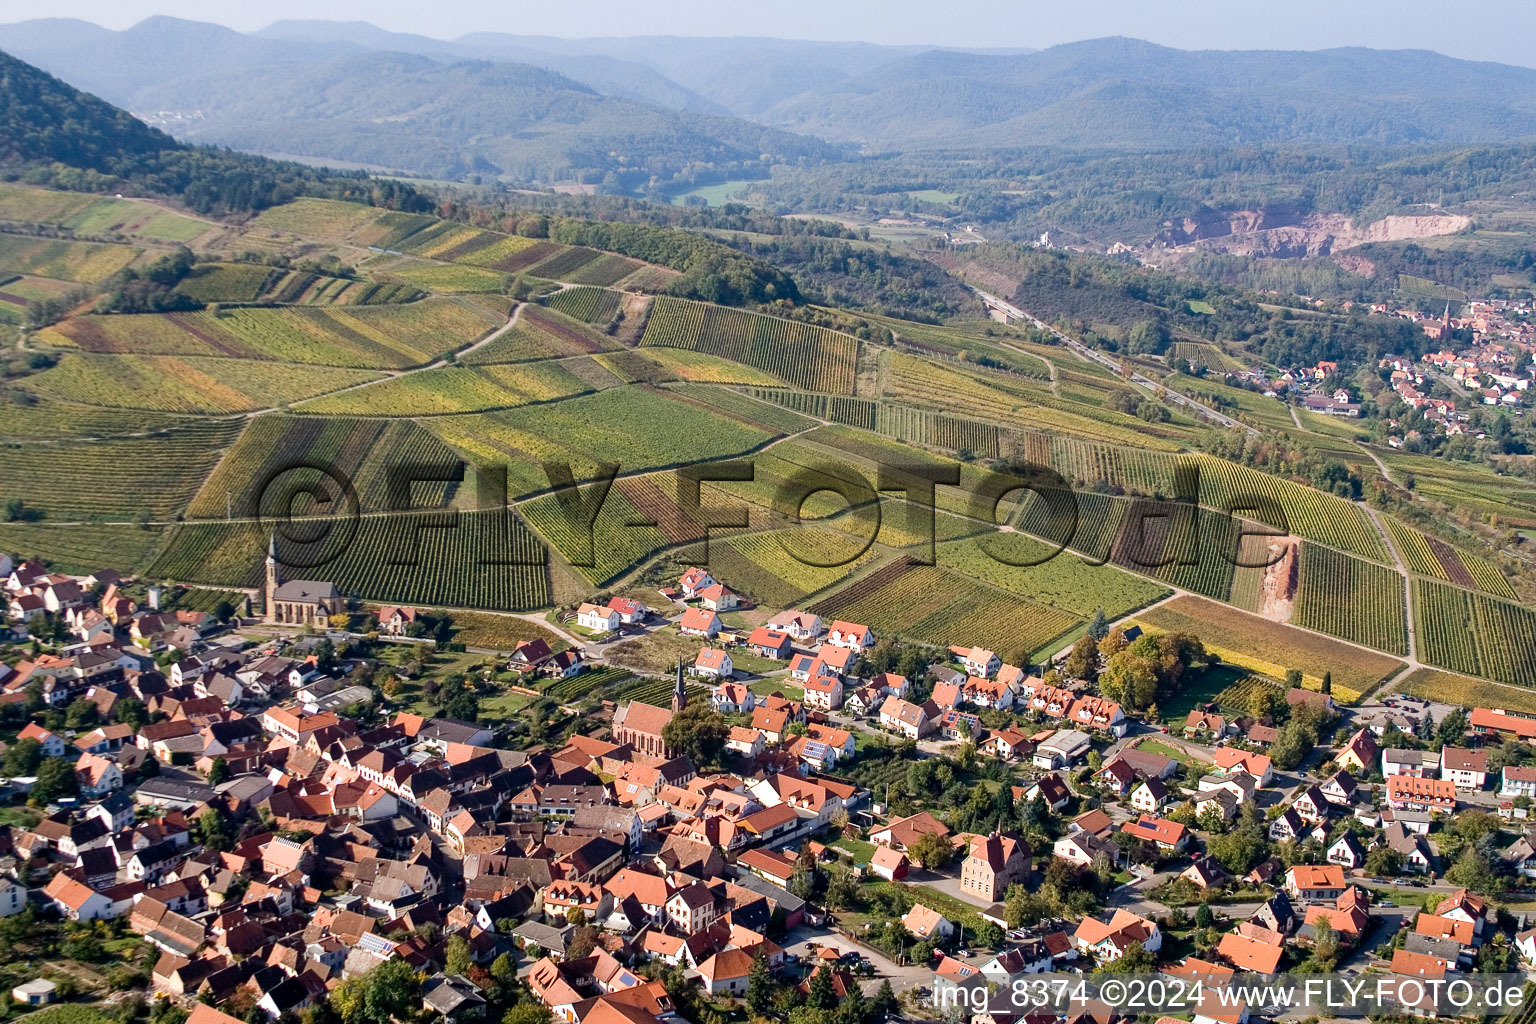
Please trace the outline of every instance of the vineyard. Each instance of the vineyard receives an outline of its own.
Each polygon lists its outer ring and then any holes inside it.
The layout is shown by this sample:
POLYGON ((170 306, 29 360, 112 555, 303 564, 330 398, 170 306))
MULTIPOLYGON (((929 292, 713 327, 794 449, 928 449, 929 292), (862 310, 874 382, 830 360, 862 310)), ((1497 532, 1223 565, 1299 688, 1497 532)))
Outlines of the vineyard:
POLYGON ((473 464, 508 466, 510 494, 517 496, 547 489, 550 483, 535 463, 542 461, 568 461, 577 480, 592 479, 597 460, 617 462, 625 473, 702 462, 744 454, 771 439, 774 434, 643 386, 624 386, 562 401, 471 416, 433 417, 423 423, 473 464))
POLYGON ((1480 594, 1464 591, 1446 584, 1415 578, 1412 589, 1420 659, 1441 668, 1513 684, 1532 685, 1536 680, 1536 612, 1480 594))
POLYGON ((200 264, 176 285, 175 291, 201 303, 215 302, 312 305, 357 305, 403 303, 423 298, 423 292, 411 285, 349 279, 247 263, 200 264))
POLYGON ((1229 596, 1236 556, 1237 524, 1231 519, 1185 503, 1134 500, 1123 512, 1120 532, 1110 556, 1113 563, 1190 591, 1222 601, 1229 596))
POLYGON ((1055 548, 1018 534, 991 533, 981 537, 939 545, 936 558, 938 564, 990 584, 1081 617, 1091 616, 1096 609, 1101 609, 1113 619, 1167 596, 1168 589, 1108 565, 1093 565, 1066 550, 1051 554, 1055 548), (1035 565, 1008 564, 1037 560, 1035 565))
POLYGON ((1453 548, 1438 539, 1411 528, 1389 516, 1382 516, 1394 543, 1413 572, 1451 582, 1466 588, 1479 590, 1511 600, 1519 599, 1501 572, 1488 561, 1470 553, 1453 548))
POLYGON ((612 340, 588 330, 581 329, 572 321, 559 322, 549 313, 537 310, 535 306, 525 304, 518 310, 516 323, 489 342, 469 350, 459 358, 463 365, 481 365, 497 363, 513 363, 608 351, 618 346, 612 340))
POLYGON ((363 368, 404 368, 419 365, 445 349, 460 347, 500 326, 502 321, 483 308, 463 300, 433 299, 402 305, 335 307, 234 308, 213 312, 87 316, 69 320, 40 332, 40 340, 93 353, 153 355, 222 356, 363 368))
POLYGON ((424 263, 395 266, 389 269, 388 276, 398 277, 418 287, 441 293, 500 293, 506 290, 511 281, 511 276, 501 272, 459 264, 432 264, 424 263))
POLYGON ((582 322, 590 324, 608 324, 618 314, 624 293, 604 288, 584 286, 564 289, 550 295, 543 300, 548 307, 582 322))
POLYGON ((75 574, 86 574, 109 566, 126 574, 136 571, 150 561, 162 537, 162 528, 140 528, 132 526, 52 526, 44 524, 0 523, 0 552, 41 560, 53 570, 75 574))
MULTIPOLYGON (((816 422, 789 409, 749 397, 741 392, 725 388, 685 385, 669 389, 697 403, 704 403, 736 419, 743 420, 775 432, 787 434, 799 432, 816 426, 816 422)), ((783 394, 797 394, 785 390, 783 394)), ((638 358, 641 353, 630 353, 638 358)))
POLYGON ((1536 690, 1488 682, 1429 668, 1418 668, 1398 683, 1393 683, 1393 689, 1430 700, 1469 707, 1497 708, 1536 716, 1536 690))
POLYGON ((595 695, 607 689, 616 687, 632 678, 630 673, 620 668, 609 667, 592 671, 588 671, 576 676, 564 679, 549 680, 542 690, 543 695, 561 702, 566 702, 591 695, 595 695))
POLYGON ((357 230, 375 222, 381 217, 381 211, 376 207, 337 200, 303 197, 264 210, 251 221, 251 228, 302 234, 309 237, 337 241, 350 241, 357 230))
MULTIPOLYGON (((283 568, 284 577, 333 581, 341 590, 375 601, 516 611, 546 607, 550 602, 545 550, 517 517, 499 512, 460 513, 454 526, 433 526, 436 516, 409 515, 367 516, 354 520, 356 530, 349 542, 344 521, 315 520, 312 528, 323 533, 312 545, 293 545, 278 537, 279 561, 322 562, 312 567, 283 568)), ((144 572, 150 578, 251 588, 260 585, 269 530, 260 523, 181 523, 172 528, 158 558, 144 572)))
POLYGON ((1295 624, 1402 656, 1408 655, 1403 577, 1394 570, 1313 544, 1303 543, 1300 549, 1300 579, 1292 620, 1295 624))
POLYGON ((726 539, 715 538, 709 543, 711 570, 734 589, 747 594, 770 607, 793 606, 808 596, 849 578, 874 557, 873 551, 860 541, 839 531, 808 525, 784 531, 743 533, 726 539))
POLYGON ((80 235, 130 235, 163 242, 187 242, 211 230, 208 223, 168 212, 152 204, 130 202, 92 194, 26 187, 7 183, 0 185, 0 221, 56 225, 80 235))
POLYGON ((903 636, 912 640, 939 645, 962 644, 981 646, 994 650, 1012 664, 1027 664, 1032 654, 1082 622, 1080 618, 1067 612, 1042 606, 937 566, 917 566, 898 560, 813 606, 809 609, 825 618, 832 615, 871 626, 878 634, 903 636))
MULTIPOLYGON (((264 511, 257 506, 268 480, 287 488, 305 479, 323 485, 327 482, 319 471, 298 467, 322 467, 351 484, 363 511, 389 510, 389 472, 396 467, 420 476, 446 475, 461 464, 458 458, 441 440, 413 422, 376 419, 349 419, 267 415, 253 419, 192 501, 187 513, 189 518, 257 517, 264 511)), ((418 506, 445 504, 456 490, 455 484, 422 481, 411 484, 408 497, 418 506)), ((279 514, 279 509, 267 508, 266 515, 279 514)))
POLYGON ((555 653, 570 646, 560 635, 539 624, 517 617, 479 612, 454 611, 451 616, 453 623, 453 641, 471 647, 492 648, 511 652, 519 642, 543 639, 555 653))
POLYGON ((727 385, 782 385, 781 381, 768 372, 736 362, 698 352, 687 352, 665 348, 653 348, 632 353, 656 364, 664 380, 727 385))
POLYGON ((853 337, 795 321, 667 297, 656 298, 641 344, 699 351, 765 370, 800 389, 852 394, 859 342, 853 337))
POLYGON ((28 379, 29 386, 46 395, 90 405, 190 413, 228 414, 275 407, 380 378, 378 373, 363 370, 253 362, 233 359, 177 358, 166 356, 103 356, 66 355, 55 367, 28 379))
POLYGON ((445 415, 506 408, 559 399, 594 391, 593 386, 569 371, 558 360, 532 363, 433 368, 388 378, 370 386, 322 397, 298 406, 299 411, 319 415, 445 415))
POLYGON ((1253 706, 1256 693, 1265 690, 1271 691, 1283 699, 1283 684, 1258 675, 1248 675, 1217 693, 1213 699, 1219 708, 1228 713, 1237 716, 1248 715, 1253 706))
POLYGON ((1200 498, 1202 505, 1219 510, 1236 510, 1276 528, 1373 560, 1386 561, 1388 557, 1381 538, 1364 509, 1349 500, 1212 456, 1198 455, 1200 471, 1200 498), (1260 514, 1261 510, 1249 509, 1256 497, 1267 498, 1284 516, 1260 514))
POLYGON ((239 422, 227 421, 194 421, 151 437, 8 446, 0 457, 0 501, 16 498, 54 520, 130 520, 146 508, 153 519, 169 519, 182 512, 204 477, 239 432, 239 422))
POLYGON ((1154 632, 1187 632, 1200 637, 1208 650, 1220 655, 1225 662, 1277 679, 1284 679, 1289 668, 1299 670, 1310 687, 1317 688, 1325 671, 1332 673, 1335 699, 1351 701, 1403 668, 1403 663, 1393 658, 1268 620, 1201 597, 1183 596, 1136 615, 1137 623, 1154 632))
POLYGON ((0 270, 68 281, 91 283, 102 281, 133 263, 142 250, 132 247, 99 243, 45 239, 0 233, 0 270))
MULTIPOLYGON (((669 705, 675 682, 666 678, 650 678, 636 677, 634 681, 617 687, 604 695, 604 699, 617 702, 636 701, 664 707, 669 705)), ((684 689, 688 700, 701 700, 707 698, 710 688, 697 684, 687 684, 684 689)))
POLYGON ((21 323, 30 304, 46 301, 68 293, 74 286, 67 282, 45 278, 13 275, 0 270, 0 322, 21 323))
POLYGON ((874 401, 839 395, 818 394, 781 388, 751 388, 746 393, 757 399, 774 403, 792 411, 819 419, 869 430, 875 430, 878 406, 874 401))
POLYGON ((588 533, 580 509, 569 511, 555 494, 547 495, 519 506, 519 511, 579 574, 595 585, 603 585, 668 545, 667 539, 656 527, 632 525, 645 522, 646 518, 616 487, 610 490, 588 533), (587 566, 576 562, 591 562, 587 566))

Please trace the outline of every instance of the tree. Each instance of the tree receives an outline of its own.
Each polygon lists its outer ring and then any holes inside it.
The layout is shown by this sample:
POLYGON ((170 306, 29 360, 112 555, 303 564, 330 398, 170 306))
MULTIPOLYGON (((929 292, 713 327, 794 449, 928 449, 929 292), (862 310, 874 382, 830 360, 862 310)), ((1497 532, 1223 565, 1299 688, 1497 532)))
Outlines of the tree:
POLYGON ((1321 918, 1314 923, 1313 944, 1307 967, 1310 972, 1327 973, 1335 969, 1339 948, 1339 942, 1336 932, 1326 918, 1321 918))
POLYGON ((1332 691, 1331 671, 1325 671, 1321 683, 1321 692, 1326 695, 1330 695, 1332 691))
POLYGON ((94 701, 87 697, 82 696, 69 704, 66 713, 66 727, 78 731, 86 731, 94 727, 99 719, 99 711, 94 701))
POLYGON ((1091 634, 1086 634, 1077 640, 1063 666, 1065 672, 1072 677, 1091 681, 1097 676, 1098 666, 1098 639, 1091 634))
POLYGON ((218 852, 229 849, 232 844, 232 840, 228 830, 228 824, 224 817, 211 807, 199 816, 196 823, 196 832, 201 843, 210 850, 218 852))
POLYGON ((984 919, 980 925, 975 928, 972 939, 979 945, 991 949, 997 949, 1001 947, 1005 939, 1005 934, 1002 928, 992 921, 984 919))
POLYGON ((553 1020, 553 1014, 546 1005, 530 999, 518 1003, 506 1011, 502 1018, 502 1024, 550 1024, 553 1020))
POLYGON ((1496 888, 1496 880, 1488 859, 1474 847, 1468 847, 1461 854, 1456 861, 1446 873, 1446 880, 1480 894, 1492 894, 1496 888))
POLYGON ((1152 973, 1156 967, 1156 957, 1146 950, 1141 942, 1134 941, 1129 944, 1118 958, 1104 963, 1095 969, 1094 973, 1123 974, 1152 973))
POLYGON ((1364 865, 1365 870, 1369 875, 1377 877, 1394 876, 1400 872, 1402 867, 1402 856, 1396 851, 1387 846, 1383 845, 1375 848, 1368 853, 1364 865))
POLYGON ((231 772, 227 760, 221 755, 213 757, 207 777, 208 786, 217 786, 230 778, 231 772))
POLYGON ((567 946, 566 959, 577 959, 589 955, 596 947, 599 936, 597 930, 591 926, 584 926, 575 929, 572 933, 567 946))
POLYGON ((43 758, 41 743, 37 739, 29 737, 17 741, 6 750, 3 763, 5 773, 9 776, 30 776, 37 770, 43 758))
POLYGON ((405 960, 391 959, 367 971, 362 1003, 366 1019, 372 1021, 386 1021, 393 1017, 404 1019, 414 1014, 420 1006, 420 984, 415 972, 405 960))
POLYGON ((895 994, 890 980, 886 977, 877 989, 869 1003, 872 1014, 877 1017, 895 1013, 899 1007, 899 1002, 895 994))
POLYGON ((471 952, 467 940, 461 935, 455 934, 448 939, 445 945, 443 966, 446 973, 456 975, 467 975, 471 966, 471 952))
POLYGON ((37 769, 36 780, 31 792, 31 800, 38 804, 46 804, 60 797, 76 795, 78 787, 73 771, 73 766, 66 757, 45 758, 37 769))
POLYGON ((1194 922, 1197 927, 1202 928, 1207 928, 1211 927, 1214 917, 1213 913, 1208 903, 1202 901, 1197 907, 1194 916, 1194 922))
POLYGON ((749 1009, 757 1016, 767 1017, 772 1009, 774 991, 776 987, 769 970, 767 959, 760 948, 753 960, 749 973, 746 1000, 749 1009))
POLYGON ((493 961, 490 967, 489 972, 492 978, 498 985, 506 986, 516 982, 516 965, 510 952, 504 952, 497 956, 493 961))
POLYGON ((1469 720, 1465 711, 1460 708, 1455 708, 1440 721, 1436 730, 1436 739, 1440 745, 1456 745, 1465 742, 1465 735, 1469 726, 1469 720))
POLYGON ((120 723, 132 726, 136 731, 149 723, 150 719, 147 709, 142 700, 134 697, 125 697, 120 699, 113 705, 112 714, 115 720, 120 723))
POLYGON ((670 747, 686 755, 698 766, 715 764, 729 734, 729 728, 722 715, 705 702, 689 704, 663 727, 663 740, 670 747))
POLYGON ((1263 835, 1255 829, 1243 828, 1224 835, 1213 836, 1207 844, 1207 850, 1229 872, 1235 875, 1244 874, 1262 859, 1267 849, 1267 843, 1263 835))
POLYGON ((954 848, 948 839, 936 833, 929 832, 923 835, 911 848, 912 858, 926 870, 938 870, 948 865, 954 853, 954 848))
POLYGON ((832 979, 832 971, 824 965, 818 965, 814 970, 809 983, 806 1005, 815 1009, 833 1009, 837 1004, 837 996, 832 979))

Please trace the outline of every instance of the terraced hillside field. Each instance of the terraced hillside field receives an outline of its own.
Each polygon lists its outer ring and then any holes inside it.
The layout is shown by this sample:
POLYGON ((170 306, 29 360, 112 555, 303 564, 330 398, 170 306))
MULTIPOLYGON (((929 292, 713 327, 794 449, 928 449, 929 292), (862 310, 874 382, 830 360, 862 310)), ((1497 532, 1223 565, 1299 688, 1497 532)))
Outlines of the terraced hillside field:
POLYGON ((124 573, 134 572, 146 565, 153 556, 162 538, 164 528, 156 526, 107 526, 98 524, 85 528, 69 525, 49 525, 45 523, 0 523, 0 551, 38 559, 54 571, 83 575, 105 568, 112 568, 124 573))
POLYGON ((66 229, 78 236, 112 236, 125 235, 166 243, 188 242, 213 229, 214 225, 202 220, 168 211, 152 203, 120 200, 99 195, 0 183, 0 221, 50 225, 66 229))
POLYGON ((514 325, 487 342, 465 353, 461 360, 466 364, 481 364, 519 362, 573 355, 611 351, 620 347, 613 339, 592 328, 561 313, 526 302, 518 308, 514 325))
POLYGON ((396 369, 422 365, 446 350, 463 347, 501 326, 503 321, 483 307, 464 300, 442 298, 406 304, 342 308, 330 307, 239 308, 213 312, 87 316, 69 320, 40 332, 40 341, 93 353, 232 357, 371 369, 396 369))
POLYGON ((806 390, 852 394, 859 344, 857 338, 795 321, 663 296, 655 300, 641 344, 699 351, 754 366, 806 390))
POLYGON ((338 277, 248 263, 216 263, 196 265, 176 286, 175 291, 204 304, 212 302, 317 305, 358 305, 404 303, 425 297, 415 285, 378 282, 338 277))
POLYGON ((1503 574, 1488 561, 1470 553, 1453 548, 1438 539, 1411 528, 1392 517, 1384 516, 1384 520, 1396 547, 1412 571, 1512 600, 1518 598, 1503 574))
POLYGON ((1336 700, 1351 700, 1402 669, 1403 663, 1391 657, 1274 622, 1204 598, 1184 596, 1138 614, 1135 621, 1157 632, 1189 632, 1201 638, 1207 649, 1219 654, 1224 661, 1282 681, 1290 668, 1300 670, 1308 687, 1317 688, 1325 672, 1331 673, 1336 700))
POLYGON ((616 316, 624 297, 622 292, 604 288, 586 286, 563 289, 547 297, 544 301, 548 307, 582 322, 590 324, 606 324, 616 316))

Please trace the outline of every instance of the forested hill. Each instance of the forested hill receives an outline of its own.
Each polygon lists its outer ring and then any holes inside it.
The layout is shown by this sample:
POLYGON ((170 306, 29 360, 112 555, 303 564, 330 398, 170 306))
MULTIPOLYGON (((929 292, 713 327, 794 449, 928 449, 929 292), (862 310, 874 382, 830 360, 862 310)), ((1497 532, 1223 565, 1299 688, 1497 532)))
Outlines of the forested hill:
POLYGON ((0 176, 90 191, 107 191, 128 187, 152 194, 176 197, 198 212, 225 213, 258 210, 305 194, 360 199, 395 208, 416 208, 426 204, 408 185, 373 180, 357 174, 336 174, 297 164, 202 147, 187 146, 95 96, 85 93, 9 54, 0 54, 0 176))
POLYGON ((1536 69, 1453 59, 1428 51, 1382 51, 1360 48, 1315 51, 1181 51, 1133 39, 1109 38, 1062 45, 1029 55, 997 56, 932 51, 881 67, 841 84, 781 104, 765 116, 774 123, 829 138, 857 140, 897 148, 925 145, 1015 146, 1024 144, 1170 148, 1297 142, 1395 144, 1501 142, 1536 136, 1536 69))
POLYGON ((26 63, 0 51, 0 143, 0 161, 11 164, 38 161, 53 161, 106 173, 114 173, 122 161, 179 147, 174 139, 92 95, 77 90, 26 63))

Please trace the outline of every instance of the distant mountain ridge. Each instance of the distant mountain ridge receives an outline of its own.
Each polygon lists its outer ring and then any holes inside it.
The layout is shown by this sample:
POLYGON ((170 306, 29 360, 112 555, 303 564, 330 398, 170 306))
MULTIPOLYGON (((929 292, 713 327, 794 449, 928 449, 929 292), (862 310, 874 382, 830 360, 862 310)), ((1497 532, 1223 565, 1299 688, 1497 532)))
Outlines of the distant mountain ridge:
MULTIPOLYGON (((258 37, 203 23, 156 17, 119 33, 68 20, 41 20, 0 27, 0 45, 60 76, 163 125, 183 140, 455 178, 468 174, 504 174, 519 180, 595 180, 612 173, 628 188, 701 166, 737 173, 765 173, 770 162, 816 161, 844 156, 841 147, 728 115, 660 106, 614 96, 549 69, 510 61, 368 49, 358 45, 258 37)), ((586 67, 595 78, 603 71, 635 82, 619 61, 603 56, 586 67)), ((675 101, 682 90, 652 70, 639 69, 675 101)), ((396 37, 376 30, 367 38, 396 37)))
POLYGON ((1378 144, 1504 142, 1536 136, 1536 69, 1460 60, 1427 51, 1381 51, 1359 48, 1318 51, 1181 51, 1123 37, 1060 45, 1030 55, 992 56, 934 50, 879 67, 847 82, 779 103, 763 119, 794 130, 884 147, 1041 145, 1175 148, 1269 143, 1378 144))

